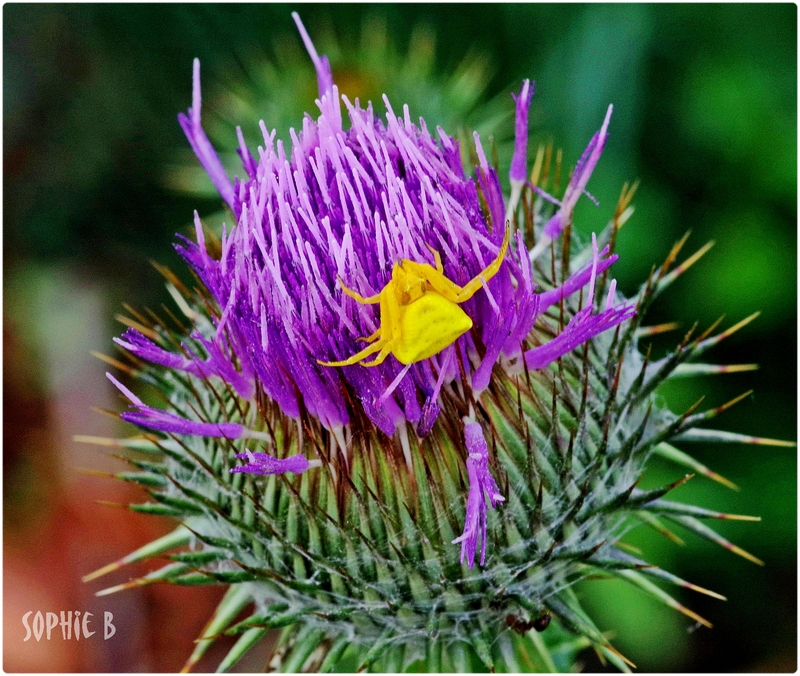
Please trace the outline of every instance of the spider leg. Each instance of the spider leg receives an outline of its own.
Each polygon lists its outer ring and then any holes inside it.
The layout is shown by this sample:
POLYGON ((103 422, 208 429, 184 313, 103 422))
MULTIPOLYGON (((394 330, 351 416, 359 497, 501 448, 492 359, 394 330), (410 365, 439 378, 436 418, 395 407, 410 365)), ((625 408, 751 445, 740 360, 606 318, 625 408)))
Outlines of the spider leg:
POLYGON ((507 227, 502 245, 496 257, 490 264, 463 287, 459 286, 445 276, 438 267, 441 263, 439 257, 434 253, 437 260, 437 270, 426 264, 420 264, 406 261, 405 264, 409 271, 428 282, 432 289, 448 300, 457 303, 462 303, 470 298, 490 279, 497 273, 504 259, 508 246, 510 231, 507 227))
MULTIPOLYGON (((392 352, 392 347, 391 343, 386 343, 382 348, 377 358, 372 361, 368 362, 363 362, 362 366, 369 367, 376 366, 382 363, 392 352)), ((378 345, 379 343, 374 344, 378 345)))
MULTIPOLYGON (((390 350, 386 348, 387 341, 383 340, 379 340, 347 359, 342 361, 330 362, 325 362, 317 360, 320 365, 332 367, 352 365, 379 351, 382 351, 378 358, 378 363, 387 357, 382 353, 385 349, 387 355, 390 350)), ((375 365, 373 363, 363 365, 375 365)))
POLYGON ((506 226, 503 242, 497 256, 488 266, 465 285, 461 289, 454 301, 458 303, 464 302, 473 296, 490 279, 498 272, 506 253, 509 241, 510 232, 510 228, 506 226))
POLYGON ((370 343, 374 341, 380 337, 382 330, 380 327, 373 333, 367 337, 361 337, 357 339, 360 341, 370 343))
POLYGON ((380 330, 382 338, 369 347, 373 348, 380 349, 378 356, 372 361, 362 363, 363 366, 368 367, 376 366, 382 363, 393 351, 397 339, 399 339, 401 333, 400 316, 400 310, 390 286, 386 288, 390 289, 383 296, 381 300, 381 325, 380 330))
POLYGON ((434 257, 435 263, 435 269, 441 274, 445 273, 444 272, 443 266, 439 252, 430 245, 426 244, 426 245, 432 253, 434 257))
POLYGON ((341 279, 342 278, 337 277, 343 292, 361 304, 374 304, 380 302, 380 293, 374 295, 366 298, 354 291, 348 288, 341 279))

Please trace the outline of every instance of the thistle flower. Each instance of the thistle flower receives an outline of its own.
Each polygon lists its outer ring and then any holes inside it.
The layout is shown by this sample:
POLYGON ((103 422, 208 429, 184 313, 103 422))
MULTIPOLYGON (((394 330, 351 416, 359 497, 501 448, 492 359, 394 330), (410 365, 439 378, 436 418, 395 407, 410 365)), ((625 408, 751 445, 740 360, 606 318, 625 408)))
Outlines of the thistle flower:
MULTIPOLYGON (((436 35, 424 22, 411 26, 407 49, 401 48, 389 29, 386 17, 370 13, 363 20, 358 37, 347 45, 339 44, 331 34, 323 42, 328 48, 337 83, 347 91, 356 91, 363 101, 372 100, 381 105, 384 93, 393 101, 408 104, 411 111, 430 122, 435 119, 448 133, 465 142, 470 137, 466 129, 477 129, 484 139, 493 135, 500 140, 499 150, 503 153, 505 136, 500 129, 509 116, 506 94, 485 100, 493 72, 489 59, 484 53, 469 51, 451 70, 443 72, 436 68, 436 35)), ((301 41, 277 40, 270 48, 271 55, 251 55, 242 69, 229 69, 215 87, 203 87, 203 100, 215 114, 204 119, 203 124, 227 172, 232 176, 241 173, 241 161, 236 152, 239 146, 236 127, 240 126, 245 137, 252 140, 261 136, 258 120, 263 118, 279 138, 288 139, 289 129, 298 125, 307 111, 303 104, 318 87, 309 77, 309 57, 301 41)), ((177 149, 164 177, 168 187, 190 196, 217 199, 218 193, 190 149, 177 149)), ((204 215, 204 223, 216 227, 226 218, 223 212, 204 215)))
POLYGON ((510 196, 504 199, 497 171, 488 162, 478 134, 474 134, 475 176, 464 174, 460 143, 438 127, 433 134, 405 105, 399 117, 385 96, 386 117, 338 93, 327 59, 319 55, 296 15, 298 28, 317 72, 319 116, 307 115, 287 146, 262 124, 263 143, 254 154, 238 130, 243 177, 230 179, 202 127, 199 62, 195 60, 192 107, 178 118, 190 144, 235 222, 215 239, 195 212, 195 242, 183 237, 176 248, 195 274, 199 285, 191 291, 165 270, 170 288, 191 327, 138 317, 117 342, 131 359, 130 372, 156 387, 168 408, 148 406, 110 373, 109 378, 135 410, 120 414, 147 434, 113 442, 153 457, 130 456, 138 471, 124 476, 148 487, 155 501, 132 508, 175 517, 182 523, 174 533, 87 577, 91 579, 131 561, 193 544, 156 573, 105 592, 161 580, 179 584, 221 583, 231 586, 186 666, 191 667, 222 632, 241 636, 219 668, 226 669, 270 629, 283 628, 271 665, 285 670, 406 669, 422 660, 425 670, 568 669, 577 649, 590 644, 622 670, 627 663, 580 608, 571 585, 597 571, 629 581, 700 622, 707 623, 647 579, 656 578, 717 596, 628 554, 620 538, 639 522, 669 533, 661 520, 669 520, 756 561, 697 520, 703 518, 741 518, 661 499, 688 476, 656 491, 636 488, 644 466, 653 453, 720 481, 726 481, 667 442, 694 438, 729 440, 737 435, 692 428, 728 407, 677 416, 655 405, 655 388, 677 370, 707 372, 710 366, 686 364, 744 324, 715 336, 686 337, 673 354, 652 365, 636 348, 648 303, 705 252, 705 248, 670 272, 683 240, 632 301, 622 298, 608 277, 615 235, 630 215, 633 190, 625 188, 609 227, 582 248, 569 227, 576 203, 584 193, 607 140, 612 107, 577 164, 561 201, 547 194, 550 159, 541 148, 528 176, 527 121, 534 85, 526 80, 517 96, 510 196), (252 603, 250 618, 234 624, 235 616, 252 603))

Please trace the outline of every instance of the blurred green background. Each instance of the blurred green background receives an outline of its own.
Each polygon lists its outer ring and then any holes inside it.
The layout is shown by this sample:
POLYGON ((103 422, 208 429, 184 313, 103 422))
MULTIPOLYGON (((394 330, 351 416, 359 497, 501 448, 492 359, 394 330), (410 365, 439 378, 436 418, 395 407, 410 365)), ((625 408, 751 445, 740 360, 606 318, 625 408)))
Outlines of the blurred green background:
MULTIPOLYGON (((681 411, 702 395, 716 406, 751 388, 755 394, 715 421, 716 428, 795 441, 797 421, 797 8, 794 4, 576 5, 41 5, 7 4, 3 6, 4 198, 4 496, 5 670, 88 671, 177 670, 188 655, 212 604, 215 590, 133 590, 98 601, 80 576, 147 541, 153 520, 95 504, 94 500, 130 501, 132 495, 108 480, 76 473, 76 468, 121 469, 107 454, 75 445, 73 434, 113 434, 115 422, 90 410, 90 405, 120 409, 89 349, 113 355, 114 316, 126 301, 139 308, 171 302, 149 259, 183 269, 171 246, 175 232, 187 228, 193 208, 208 216, 221 206, 193 171, 175 114, 191 104, 191 58, 202 59, 205 123, 216 143, 231 147, 233 123, 242 123, 251 146, 258 144, 257 117, 283 133, 302 110, 314 111, 315 82, 289 14, 297 8, 320 51, 330 53, 335 77, 346 94, 375 97, 381 86, 378 66, 392 74, 395 111, 406 101, 431 124, 494 135, 502 165, 507 166, 513 129, 511 92, 525 76, 537 81, 531 116, 532 147, 553 140, 571 168, 610 104, 615 106, 608 145, 589 187, 602 206, 582 201, 575 222, 585 234, 606 224, 624 182, 641 179, 635 214, 620 234, 615 272, 622 290, 631 295, 679 237, 693 230, 684 257, 712 238, 718 244, 656 304, 648 323, 679 321, 683 333, 697 320, 702 331, 724 314, 726 327, 760 309, 760 318, 715 349, 711 357, 720 364, 759 363, 759 371, 680 380, 663 393, 669 405, 681 411), (117 641, 22 643, 21 615, 27 610, 112 609, 119 624, 117 641)), ((688 592, 676 597, 716 625, 711 631, 627 588, 599 580, 579 588, 600 626, 643 671, 795 671, 797 663, 797 473, 795 449, 748 446, 685 444, 686 449, 742 488, 739 494, 699 477, 679 489, 679 497, 713 509, 762 516, 762 523, 722 522, 719 532, 767 562, 763 569, 687 534, 682 548, 655 534, 633 532, 627 540, 643 548, 649 560, 730 598, 726 603, 688 592)), ((679 478, 674 468, 653 463, 646 481, 664 483, 679 478)), ((679 331, 653 340, 656 354, 679 339, 679 331)), ((589 652, 584 668, 601 668, 589 652)))

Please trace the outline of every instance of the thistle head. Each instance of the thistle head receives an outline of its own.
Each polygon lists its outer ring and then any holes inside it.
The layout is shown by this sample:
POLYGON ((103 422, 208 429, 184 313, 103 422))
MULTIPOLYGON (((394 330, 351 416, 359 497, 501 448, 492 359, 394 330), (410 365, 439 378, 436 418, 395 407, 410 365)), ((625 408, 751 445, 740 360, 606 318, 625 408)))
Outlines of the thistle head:
POLYGON ((222 666, 228 667, 269 628, 285 628, 275 652, 284 669, 404 668, 421 659, 430 670, 520 669, 519 654, 546 671, 555 667, 551 652, 578 635, 623 669, 623 659, 582 611, 570 587, 596 571, 625 579, 665 599, 646 576, 695 587, 627 553, 619 540, 636 523, 662 527, 662 516, 731 547, 696 519, 717 514, 661 499, 675 484, 653 492, 636 487, 644 466, 654 452, 697 470, 703 467, 667 443, 718 412, 677 416, 655 406, 655 389, 680 366, 722 337, 687 338, 670 357, 654 365, 637 350, 642 316, 651 300, 689 266, 672 267, 677 251, 632 301, 621 297, 609 275, 615 234, 628 217, 632 191, 624 190, 609 227, 582 247, 568 227, 608 139, 612 107, 579 160, 562 198, 550 197, 543 149, 528 175, 527 134, 533 84, 526 80, 515 97, 515 146, 507 198, 477 134, 472 137, 477 164, 472 174, 464 172, 461 144, 441 128, 432 130, 384 97, 385 115, 339 94, 326 58, 320 55, 294 15, 318 78, 317 114, 307 115, 285 144, 264 126, 257 151, 238 133, 242 176, 231 180, 202 127, 199 62, 195 61, 192 107, 178 120, 233 219, 216 240, 195 212, 195 241, 183 237, 177 249, 199 280, 193 291, 170 279, 189 324, 139 323, 116 340, 136 365, 132 369, 166 396, 167 408, 151 407, 109 374, 132 408, 121 416, 148 432, 124 443, 159 459, 138 462, 157 502, 141 509, 178 517, 181 528, 146 553, 169 550, 196 538, 200 550, 173 554, 174 563, 148 579, 231 585, 192 663, 222 630, 242 636, 222 666), (250 619, 232 624, 241 610, 252 603, 250 619), (546 645, 536 635, 555 619, 546 645))

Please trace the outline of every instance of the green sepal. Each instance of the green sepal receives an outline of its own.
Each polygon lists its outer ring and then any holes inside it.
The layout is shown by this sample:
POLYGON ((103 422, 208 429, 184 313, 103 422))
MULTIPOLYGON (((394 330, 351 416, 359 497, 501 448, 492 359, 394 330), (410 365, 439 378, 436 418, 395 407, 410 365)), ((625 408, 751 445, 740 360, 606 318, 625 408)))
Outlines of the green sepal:
POLYGON ((162 504, 152 503, 140 503, 138 504, 132 504, 128 505, 129 509, 136 512, 151 515, 172 517, 178 519, 185 517, 185 512, 182 510, 162 504))
POLYGON ((160 474, 155 474, 148 472, 121 472, 114 475, 119 479, 123 481, 135 483, 147 488, 164 488, 168 483, 164 476, 160 474))
POLYGON ((244 586, 239 585, 230 587, 218 606, 209 622, 203 630, 192 654, 184 667, 184 671, 188 671, 199 661, 216 639, 218 634, 225 630, 243 608, 252 601, 251 595, 244 586))
POLYGON ((351 644, 351 638, 345 634, 342 634, 334 640, 319 668, 319 673, 329 673, 337 671, 337 667, 339 663, 340 659, 351 644))
POLYGON ((230 670, 247 652, 252 647, 266 634, 267 630, 262 628, 253 628, 244 632, 239 638, 232 648, 228 652, 218 666, 216 670, 217 673, 224 673, 230 670))

